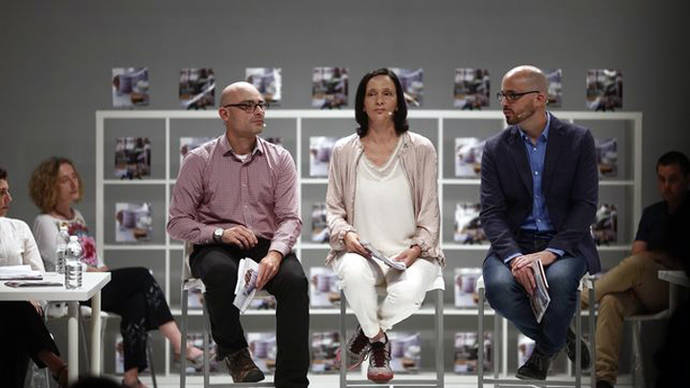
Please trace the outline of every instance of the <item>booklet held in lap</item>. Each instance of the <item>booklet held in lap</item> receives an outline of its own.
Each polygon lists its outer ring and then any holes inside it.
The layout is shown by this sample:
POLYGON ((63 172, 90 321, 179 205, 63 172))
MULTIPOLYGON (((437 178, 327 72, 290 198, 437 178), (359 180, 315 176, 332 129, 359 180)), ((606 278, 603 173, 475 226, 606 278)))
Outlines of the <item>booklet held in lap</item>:
POLYGON ((370 253, 373 258, 381 261, 391 267, 395 269, 403 271, 407 268, 404 263, 392 260, 373 247, 368 241, 360 240, 361 245, 370 253))
POLYGON ((256 294, 256 284, 258 273, 258 263, 248 257, 240 260, 238 267, 238 279, 235 290, 235 298, 233 303, 243 314, 256 294))
POLYGON ((538 323, 540 323, 547 308, 550 303, 550 297, 548 293, 548 284, 541 259, 531 262, 530 266, 534 275, 536 286, 533 295, 529 297, 532 310, 538 323))

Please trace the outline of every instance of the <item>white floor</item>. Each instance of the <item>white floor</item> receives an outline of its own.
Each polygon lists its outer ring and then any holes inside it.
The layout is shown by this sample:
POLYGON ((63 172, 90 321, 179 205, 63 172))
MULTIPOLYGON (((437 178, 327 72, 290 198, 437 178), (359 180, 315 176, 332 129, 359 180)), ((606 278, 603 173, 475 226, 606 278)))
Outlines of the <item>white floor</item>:
MULTIPOLYGON (((445 388, 468 388, 477 386, 476 376, 461 376, 451 373, 445 375, 445 388)), ((310 375, 309 374, 310 387, 320 388, 339 387, 339 379, 338 375, 331 374, 327 375, 310 375)), ((175 388, 179 387, 179 375, 172 374, 167 376, 158 376, 157 381, 159 388, 175 388)), ((204 387, 202 377, 198 376, 188 377, 187 383, 187 387, 194 388, 204 387)), ((615 388, 632 388, 630 376, 621 376, 615 388)), ((230 376, 214 376, 211 377, 211 383, 226 384, 231 382, 230 376)), ((432 378, 431 374, 424 374, 420 375, 405 375, 404 378, 411 379, 417 376, 425 378, 432 378)), ((141 381, 148 386, 152 388, 150 376, 142 376, 141 381)), ((398 386, 390 384, 371 385, 377 387, 384 387, 395 388, 404 386, 398 386)), ((589 388, 589 378, 583 377, 582 388, 589 388)), ((516 385, 502 385, 502 387, 528 387, 528 386, 514 384, 516 385)), ((554 376, 553 379, 564 380, 565 376, 554 376)), ((352 379, 358 379, 362 377, 353 375, 352 379)), ((494 388, 493 385, 485 385, 486 388, 494 388)), ((268 381, 272 381, 272 376, 268 376, 268 381)), ((415 387, 406 384, 406 388, 415 387)))

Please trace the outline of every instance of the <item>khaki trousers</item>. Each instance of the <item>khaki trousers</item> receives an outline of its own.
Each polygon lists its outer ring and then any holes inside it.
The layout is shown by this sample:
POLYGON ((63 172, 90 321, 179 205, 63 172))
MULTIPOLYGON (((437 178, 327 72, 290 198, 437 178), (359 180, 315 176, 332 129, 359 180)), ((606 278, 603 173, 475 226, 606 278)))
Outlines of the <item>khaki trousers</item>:
MULTIPOLYGON (((626 258, 619 264, 610 270, 595 282, 595 298, 600 304, 596 328, 596 363, 595 368, 597 380, 605 380, 615 385, 618 372, 619 356, 623 333, 622 334, 623 321, 625 317, 642 313, 655 313, 668 307, 668 283, 658 278, 658 271, 666 268, 654 260, 654 252, 643 252, 626 258)), ((585 308, 588 304, 588 292, 582 292, 582 304, 585 308)))

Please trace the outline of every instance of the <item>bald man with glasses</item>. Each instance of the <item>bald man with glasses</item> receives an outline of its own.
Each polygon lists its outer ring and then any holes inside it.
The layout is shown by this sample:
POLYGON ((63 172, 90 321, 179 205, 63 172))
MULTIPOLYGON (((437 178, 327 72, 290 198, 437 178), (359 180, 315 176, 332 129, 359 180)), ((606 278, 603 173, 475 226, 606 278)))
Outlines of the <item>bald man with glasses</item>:
POLYGON ((254 86, 245 82, 237 82, 226 87, 222 93, 219 115, 225 126, 225 134, 189 152, 183 162, 173 191, 167 228, 170 237, 192 243, 194 248, 190 256, 192 274, 203 281, 206 288, 205 298, 210 316, 213 337, 218 346, 217 359, 225 360, 234 382, 256 382, 264 379, 264 375, 252 361, 239 317, 239 311, 233 304, 239 259, 249 257, 260 264, 256 288, 266 290, 277 298, 277 354, 275 378, 275 386, 281 388, 308 387, 309 348, 308 335, 309 315, 308 282, 301 265, 292 249, 301 231, 302 223, 298 213, 297 176, 294 161, 287 150, 267 142, 258 136, 264 128, 264 118, 267 106, 262 96, 254 86))
MULTIPOLYGON (((535 349, 526 363, 517 370, 517 378, 545 380, 552 359, 566 345, 568 357, 574 362, 577 340, 569 325, 576 308, 576 291, 583 274, 600 272, 600 261, 590 230, 597 207, 598 179, 594 140, 589 130, 560 120, 547 111, 547 81, 542 71, 533 66, 519 66, 507 72, 502 81, 502 89, 497 96, 509 127, 486 142, 481 163, 481 223, 492 245, 482 266, 487 299, 492 307, 509 320, 524 334, 536 341, 535 349), (537 321, 530 307, 529 296, 535 292, 535 280, 529 264, 538 260, 542 262, 549 287, 551 302, 541 320, 537 321)), ((588 347, 582 341, 582 367, 586 369, 591 362, 588 347)))

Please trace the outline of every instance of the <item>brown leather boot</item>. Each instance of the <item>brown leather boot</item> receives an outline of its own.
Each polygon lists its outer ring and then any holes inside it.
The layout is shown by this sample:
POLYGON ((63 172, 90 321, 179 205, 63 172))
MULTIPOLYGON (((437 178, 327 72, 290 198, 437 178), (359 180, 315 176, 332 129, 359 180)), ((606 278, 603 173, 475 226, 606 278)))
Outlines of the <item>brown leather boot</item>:
POLYGON ((263 373, 254 363, 247 348, 245 348, 225 357, 225 361, 234 383, 247 382, 257 382, 262 381, 265 377, 263 373))

